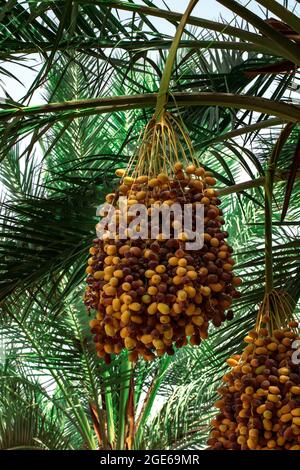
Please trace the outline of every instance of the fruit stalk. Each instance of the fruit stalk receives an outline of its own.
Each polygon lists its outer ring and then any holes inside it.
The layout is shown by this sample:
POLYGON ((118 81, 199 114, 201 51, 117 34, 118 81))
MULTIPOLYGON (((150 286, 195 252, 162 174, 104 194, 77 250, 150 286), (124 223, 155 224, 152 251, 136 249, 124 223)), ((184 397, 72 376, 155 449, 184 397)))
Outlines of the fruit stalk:
POLYGON ((168 96, 171 76, 174 62, 176 57, 177 49, 178 49, 183 32, 189 17, 198 0, 190 0, 189 4, 185 12, 182 17, 176 32, 174 39, 170 48, 169 52, 163 73, 158 94, 156 107, 155 114, 156 122, 160 121, 163 114, 164 114, 165 110, 168 100, 168 96))

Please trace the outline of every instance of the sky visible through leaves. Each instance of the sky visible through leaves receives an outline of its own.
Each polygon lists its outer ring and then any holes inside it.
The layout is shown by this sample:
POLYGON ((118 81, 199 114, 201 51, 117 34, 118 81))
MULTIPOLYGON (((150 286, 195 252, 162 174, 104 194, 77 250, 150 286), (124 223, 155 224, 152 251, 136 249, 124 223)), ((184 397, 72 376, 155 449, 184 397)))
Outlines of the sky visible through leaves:
MULTIPOLYGON (((5 78, 0 86, 7 90, 7 91, 15 101, 20 100, 33 81, 41 66, 41 60, 37 54, 30 54, 26 60, 26 64, 33 67, 34 71, 20 66, 5 64, 5 67, 13 73, 16 74, 23 84, 23 87, 13 79, 5 78)), ((217 20, 221 15, 226 21, 231 22, 234 17, 233 13, 229 11, 224 7, 216 2, 216 0, 200 0, 192 13, 197 16, 212 20, 217 20)), ((168 8, 172 11, 184 12, 189 0, 157 0, 156 5, 164 10, 168 8)), ((164 33, 173 36, 175 30, 169 22, 159 18, 151 18, 158 29, 164 33)), ((40 104, 45 101, 43 97, 43 92, 40 88, 34 94, 31 101, 32 105, 40 104)), ((243 3, 249 5, 253 4, 253 10, 259 15, 259 9, 255 3, 251 0, 243 3)), ((129 14, 123 11, 119 12, 120 17, 126 19, 129 14)), ((2 94, 0 88, 0 98, 2 94)))

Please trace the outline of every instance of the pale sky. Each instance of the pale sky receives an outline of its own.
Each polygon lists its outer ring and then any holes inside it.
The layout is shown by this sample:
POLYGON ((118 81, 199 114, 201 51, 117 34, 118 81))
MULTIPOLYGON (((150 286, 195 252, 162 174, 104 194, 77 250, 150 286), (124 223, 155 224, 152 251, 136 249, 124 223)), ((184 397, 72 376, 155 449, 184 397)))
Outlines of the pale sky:
MULTIPOLYGON (((18 77, 23 82, 24 88, 14 80, 10 78, 3 78, 3 86, 15 101, 19 101, 34 79, 35 73, 23 67, 20 67, 13 64, 6 64, 5 67, 18 77)), ((234 15, 227 9, 221 5, 215 0, 199 0, 198 4, 194 9, 192 13, 193 15, 207 19, 216 20, 221 16, 229 22, 233 20, 234 15)), ((188 4, 189 0, 157 0, 156 5, 162 9, 166 9, 166 4, 171 11, 184 12, 188 4)), ((166 21, 153 17, 152 20, 163 33, 172 35, 175 29, 166 21)), ((260 14, 260 11, 256 4, 253 0, 243 1, 243 4, 254 9, 256 14, 260 14)), ((40 92, 36 92, 31 101, 32 105, 40 104, 43 100, 42 96, 40 92)), ((30 65, 35 65, 39 70, 39 56, 36 54, 31 56, 30 65)), ((127 12, 121 12, 121 17, 131 17, 131 13, 127 12)), ((4 95, 0 87, 0 97, 4 96, 4 95)), ((136 3, 142 3, 142 1, 136 3)))
MULTIPOLYGON (((24 88, 14 80, 7 77, 1 77, 3 86, 15 101, 19 101, 34 79, 35 73, 23 67, 17 66, 13 64, 5 64, 5 67, 19 78, 24 83, 24 88)), ((193 10, 192 15, 212 20, 217 20, 222 16, 225 21, 233 23, 235 20, 234 14, 215 0, 199 0, 197 5, 193 10)), ((188 4, 189 0, 156 0, 156 5, 163 9, 169 8, 172 12, 184 12, 188 4)), ((158 30, 171 35, 175 32, 172 25, 166 21, 153 17, 152 20, 158 28, 158 30)), ((253 0, 238 0, 245 6, 260 16, 264 16, 263 11, 259 5, 253 0)), ((40 104, 43 100, 40 92, 36 92, 30 104, 40 104)), ((31 55, 30 65, 35 65, 39 70, 39 55, 31 55)), ((295 0, 288 0, 289 9, 298 4, 297 10, 300 15, 300 4, 295 0)), ((126 12, 120 12, 121 18, 130 18, 132 13, 126 12)), ((0 83, 0 98, 5 95, 1 90, 1 80, 0 83)), ((235 17, 239 22, 242 20, 238 17, 235 17)), ((142 0, 135 2, 142 4, 142 0)), ((270 13, 270 16, 276 16, 270 13)), ((23 4, 22 0, 19 2, 23 4)))

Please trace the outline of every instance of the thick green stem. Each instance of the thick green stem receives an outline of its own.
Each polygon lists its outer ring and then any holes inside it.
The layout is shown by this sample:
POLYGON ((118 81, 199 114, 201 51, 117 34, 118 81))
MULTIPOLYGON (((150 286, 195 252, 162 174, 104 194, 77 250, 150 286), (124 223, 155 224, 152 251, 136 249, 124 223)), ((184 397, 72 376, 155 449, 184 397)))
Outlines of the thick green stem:
POLYGON ((273 185, 275 169, 270 162, 266 171, 265 180, 265 290, 268 295, 273 289, 273 266, 272 243, 272 203, 273 185))
POLYGON ((110 386, 109 381, 110 375, 108 371, 103 372, 103 373, 105 384, 105 391, 104 395, 105 397, 106 413, 107 431, 107 435, 108 441, 110 448, 114 448, 115 440, 114 414, 114 409, 113 405, 111 385, 110 386))
POLYGON ((139 418, 137 424, 137 428, 135 436, 135 449, 139 449, 143 437, 144 425, 147 420, 151 414, 152 408, 154 403, 157 396, 158 391, 164 378, 172 359, 170 356, 165 356, 161 361, 159 370, 151 388, 148 391, 148 395, 147 395, 139 418))
POLYGON ((169 52, 163 73, 158 94, 156 107, 155 114, 157 123, 159 122, 162 115, 165 110, 168 101, 168 97, 170 81, 173 67, 177 52, 183 32, 189 17, 198 0, 190 0, 188 7, 183 15, 176 31, 176 33, 169 52))
MULTIPOLYGON (((84 115, 89 115, 121 111, 126 111, 130 109, 144 109, 154 107, 157 100, 157 94, 153 93, 141 95, 131 95, 112 97, 103 97, 91 99, 75 100, 62 102, 50 103, 43 105, 12 107, 5 109, 0 109, 0 122, 5 121, 7 122, 16 117, 24 117, 31 116, 38 117, 43 114, 55 113, 58 119, 80 117, 84 115), (57 113, 61 111, 74 111, 74 113, 63 116, 57 113)), ((170 107, 174 106, 174 102, 178 106, 188 107, 191 106, 216 106, 231 107, 235 109, 244 109, 251 110, 278 117, 284 121, 299 123, 300 119, 300 106, 278 101, 250 95, 246 95, 227 93, 217 93, 211 92, 189 93, 177 92, 172 95, 173 100, 169 103, 170 107)))
MULTIPOLYGON (((219 49, 249 51, 256 51, 267 54, 272 54, 272 50, 265 46, 239 41, 217 41, 213 40, 184 40, 180 41, 179 48, 189 48, 194 50, 201 49, 219 49)), ((46 52, 52 50, 54 46, 52 42, 45 41, 38 44, 38 45, 33 42, 28 42, 12 40, 5 40, 0 45, 0 56, 2 60, 11 58, 11 54, 29 54, 46 52)), ((103 49, 114 49, 116 46, 116 42, 111 40, 85 37, 83 42, 75 39, 66 41, 62 41, 56 46, 56 50, 64 50, 71 48, 80 52, 84 51, 88 54, 90 49, 96 50, 103 49)), ((150 41, 152 42, 141 40, 134 41, 124 40, 118 42, 118 48, 131 51, 140 50, 150 50, 171 49, 172 41, 161 39, 155 39, 150 41)))
POLYGON ((281 151, 291 132, 295 125, 292 123, 288 123, 282 131, 271 154, 266 171, 264 189, 265 187, 265 290, 266 294, 270 294, 273 289, 273 266, 272 243, 272 217, 273 213, 272 209, 273 189, 277 161, 281 151))
MULTIPOLYGON (((239 193, 245 191, 249 189, 265 186, 265 181, 266 183, 265 177, 259 177, 259 178, 247 181, 230 186, 218 188, 218 193, 220 196, 224 196, 232 194, 239 193)), ((283 182, 289 179, 290 173, 288 170, 284 171, 285 170, 278 171, 277 169, 273 182, 274 184, 283 182)), ((296 174, 296 179, 299 180, 300 178, 300 170, 296 174)))
POLYGON ((122 362, 120 369, 122 379, 121 384, 119 404, 119 412, 118 431, 117 450, 124 450, 126 442, 125 443, 126 434, 125 436, 127 417, 127 406, 129 394, 132 365, 129 361, 127 355, 123 355, 122 362))

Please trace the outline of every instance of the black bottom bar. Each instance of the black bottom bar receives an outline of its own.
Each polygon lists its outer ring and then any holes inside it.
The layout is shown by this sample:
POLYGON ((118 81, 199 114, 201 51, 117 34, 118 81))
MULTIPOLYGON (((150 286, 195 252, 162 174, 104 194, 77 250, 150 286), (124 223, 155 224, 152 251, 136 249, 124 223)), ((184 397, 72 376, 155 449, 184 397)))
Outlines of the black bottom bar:
POLYGON ((299 453, 291 451, 198 451, 170 451, 166 450, 138 451, 37 451, 31 450, 25 451, 0 451, 0 467, 3 468, 4 462, 10 465, 20 465, 24 468, 45 465, 49 466, 59 462, 60 466, 73 464, 87 469, 92 464, 94 470, 101 466, 106 466, 136 469, 142 465, 148 466, 145 470, 155 465, 190 467, 190 466, 199 467, 206 465, 218 464, 223 466, 227 464, 231 466, 240 465, 247 468, 258 466, 258 470, 264 464, 269 467, 272 462, 285 465, 295 464, 295 466, 299 466, 299 453))

